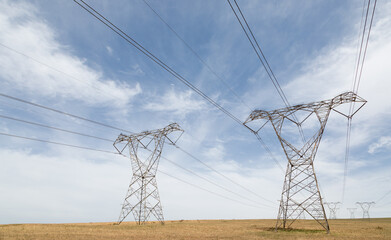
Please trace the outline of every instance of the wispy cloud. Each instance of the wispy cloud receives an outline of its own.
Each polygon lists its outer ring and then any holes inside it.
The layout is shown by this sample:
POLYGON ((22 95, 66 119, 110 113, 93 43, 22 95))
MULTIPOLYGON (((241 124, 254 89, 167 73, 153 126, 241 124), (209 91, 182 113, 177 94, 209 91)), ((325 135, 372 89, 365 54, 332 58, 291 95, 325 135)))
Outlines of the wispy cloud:
POLYGON ((189 90, 183 91, 175 91, 172 87, 163 96, 159 96, 154 98, 143 107, 147 110, 154 111, 164 111, 178 115, 183 116, 189 113, 198 111, 202 110, 206 108, 204 101, 199 100, 195 98, 193 92, 189 90))
POLYGON ((390 149, 391 147, 391 136, 382 136, 377 142, 373 143, 369 146, 368 152, 372 154, 381 150, 382 149, 390 149))
MULTIPOLYGON (((294 77, 293 80, 284 86, 292 102, 314 101, 332 98, 336 95, 345 91, 352 89, 352 84, 354 73, 354 67, 356 62, 357 46, 357 34, 360 30, 357 28, 346 35, 341 42, 331 44, 324 47, 314 55, 308 58, 302 65, 301 73, 294 77)), ((383 98, 384 94, 379 94, 378 90, 391 88, 391 84, 384 80, 385 76, 389 75, 390 69, 385 66, 391 47, 391 34, 389 30, 391 26, 391 18, 385 14, 391 12, 391 4, 383 4, 382 9, 377 9, 377 17, 381 16, 380 20, 375 21, 372 29, 368 51, 365 62, 361 84, 359 93, 363 95, 367 100, 374 101, 379 101, 375 99, 383 98), (381 85, 385 85, 380 89, 377 87, 381 85)), ((378 105, 373 107, 379 109, 378 105)))
POLYGON ((113 50, 110 46, 106 46, 106 49, 109 55, 111 56, 113 54, 113 50))
POLYGON ((114 106, 123 106, 128 104, 133 97, 141 93, 141 88, 138 82, 133 82, 132 86, 127 83, 105 78, 103 73, 88 66, 87 61, 73 54, 71 47, 62 45, 58 40, 56 33, 46 22, 40 19, 38 10, 31 4, 23 2, 0 1, 0 43, 11 48, 12 50, 3 46, 0 47, 0 76, 3 82, 3 92, 6 88, 5 81, 13 89, 18 89, 26 94, 33 94, 37 96, 72 98, 90 104, 114 104, 114 106), (51 68, 41 64, 37 63, 37 61, 51 66, 51 68), (66 73, 66 75, 59 72, 60 71, 66 73))

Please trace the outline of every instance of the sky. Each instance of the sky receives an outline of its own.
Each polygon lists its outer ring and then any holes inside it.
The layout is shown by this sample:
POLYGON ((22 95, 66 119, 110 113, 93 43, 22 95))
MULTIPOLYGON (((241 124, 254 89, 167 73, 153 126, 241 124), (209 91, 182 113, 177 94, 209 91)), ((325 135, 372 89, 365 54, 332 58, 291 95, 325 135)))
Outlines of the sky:
MULTIPOLYGON (((229 181, 172 145, 165 145, 159 169, 168 175, 158 172, 156 177, 165 220, 194 219, 276 219, 285 174, 251 132, 220 111, 148 58, 97 20, 73 1, 23 0, 10 1, 0 0, 0 93, 12 96, 133 132, 162 128, 175 121, 186 131, 178 141, 178 146, 251 192, 229 181), (227 191, 210 183, 211 181, 232 191, 227 191)), ((253 109, 271 110, 285 107, 226 1, 147 1, 176 34, 141 0, 123 1, 85 1, 90 5, 208 96, 243 122, 253 109)), ((109 222, 117 220, 132 174, 130 160, 119 155, 74 148, 0 135, 0 224, 27 223, 109 222)), ((330 99, 352 88, 363 1, 253 1, 237 0, 287 98, 292 105, 330 99)), ((347 118, 333 112, 330 116, 314 164, 322 197, 327 202, 340 202, 337 218, 350 217, 347 208, 356 207, 356 218, 363 215, 356 202, 377 202, 370 209, 370 217, 391 217, 391 172, 391 132, 390 69, 391 43, 391 2, 378 1, 358 94, 369 102, 353 117, 348 172, 345 195, 342 199, 347 118)), ((0 115, 100 137, 114 141, 121 132, 0 96, 0 115)), ((3 133, 115 152, 112 143, 28 124, 0 117, 0 132, 3 133)), ((267 125, 260 133, 276 160, 285 169, 287 161, 271 125, 267 125)), ((133 215, 129 215, 126 221, 134 221, 133 215)))

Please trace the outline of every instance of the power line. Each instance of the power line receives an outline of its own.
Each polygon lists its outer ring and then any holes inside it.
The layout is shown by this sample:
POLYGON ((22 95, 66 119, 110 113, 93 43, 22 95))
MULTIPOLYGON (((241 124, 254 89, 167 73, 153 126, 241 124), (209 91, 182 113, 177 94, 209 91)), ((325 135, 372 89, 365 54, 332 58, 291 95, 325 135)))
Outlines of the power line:
POLYGON ((361 59, 361 56, 362 50, 365 37, 367 21, 371 2, 371 0, 368 0, 368 2, 365 20, 362 36, 361 41, 360 49, 356 67, 355 78, 353 88, 353 92, 358 93, 358 89, 360 84, 362 72, 365 60, 368 45, 369 41, 370 33, 372 28, 373 20, 375 12, 377 1, 377 0, 374 1, 373 10, 372 8, 371 18, 368 30, 366 37, 366 40, 364 50, 362 57, 361 59))
POLYGON ((225 179, 236 185, 258 197, 264 200, 274 204, 275 203, 271 201, 252 191, 246 187, 234 181, 230 178, 218 171, 201 160, 190 153, 181 148, 177 145, 175 145, 178 149, 186 154, 195 160, 199 162, 203 165, 219 175, 225 179))
MULTIPOLYGON (((15 97, 2 93, 0 93, 0 97, 1 96, 17 101, 37 107, 41 108, 72 117, 78 119, 86 121, 95 124, 113 129, 122 131, 130 133, 134 133, 124 129, 113 126, 99 122, 83 117, 82 117, 69 113, 49 107, 28 101, 15 97)), ((68 130, 62 129, 28 121, 0 115, 0 117, 10 119, 16 121, 27 123, 33 125, 44 127, 56 130, 70 133, 82 136, 89 137, 101 140, 113 142, 111 140, 86 134, 76 132, 68 130)), ((195 158, 200 162, 217 173, 225 178, 249 192, 267 201, 272 202, 266 199, 250 190, 242 185, 235 182, 221 173, 204 163, 199 159, 195 158)), ((263 139, 257 139, 263 142, 263 146, 267 149, 269 154, 271 154, 270 151, 262 140, 263 139)), ((177 147, 182 151, 186 152, 190 156, 195 157, 181 148, 177 147)), ((280 169, 282 167, 279 165, 280 169)))
POLYGON ((342 199, 342 203, 344 202, 345 192, 347 178, 348 172, 348 165, 350 150, 351 131, 352 122, 352 118, 348 118, 346 136, 345 154, 344 173, 343 180, 342 199))
POLYGON ((352 77, 352 82, 351 89, 355 89, 356 80, 356 76, 355 74, 357 66, 356 62, 359 62, 359 58, 358 58, 360 50, 360 38, 362 34, 361 31, 363 26, 364 16, 365 11, 366 7, 365 6, 366 0, 363 1, 363 2, 361 18, 360 25, 358 33, 357 41, 357 45, 356 54, 354 62, 354 67, 352 77))
MULTIPOLYGON (((86 150, 101 152, 113 154, 122 156, 126 157, 126 156, 117 152, 114 152, 103 150, 80 146, 57 142, 50 141, 36 138, 27 137, 11 134, 0 132, 0 135, 16 138, 28 140, 32 141, 36 141, 46 143, 58 145, 68 147, 86 150)), ((218 196, 241 204, 246 206, 250 206, 256 208, 260 208, 260 207, 239 201, 212 191, 208 190, 204 188, 188 182, 181 179, 173 176, 170 174, 161 171, 161 170, 157 170, 160 172, 164 174, 194 187, 198 188, 202 190, 218 196)))
POLYGON ((27 137, 16 135, 0 132, 0 135, 6 136, 23 139, 27 140, 36 141, 40 142, 53 144, 58 145, 75 148, 81 149, 107 153, 116 154, 118 155, 118 153, 105 150, 103 150, 92 148, 75 145, 68 144, 64 143, 57 142, 46 140, 35 138, 27 137))
POLYGON ((206 100, 225 114, 236 122, 241 125, 242 124, 241 120, 240 120, 227 110, 212 99, 200 90, 178 73, 153 54, 146 49, 140 44, 103 16, 93 8, 82 0, 76 1, 78 0, 73 0, 75 2, 93 16, 98 20, 108 27, 126 41, 132 45, 142 53, 169 73, 187 86, 206 100))
POLYGON ((375 1, 372 12, 371 20, 369 28, 367 37, 366 42, 364 53, 364 54, 361 66, 360 73, 358 80, 356 93, 358 92, 358 88, 360 84, 363 68, 366 56, 367 49, 369 41, 370 33, 372 28, 373 20, 375 12, 377 1, 378 0, 375 0, 375 1))
MULTIPOLYGON (((88 137, 108 142, 112 143, 113 141, 109 139, 95 136, 74 131, 72 131, 60 128, 47 125, 39 123, 29 121, 12 117, 3 115, 0 115, 0 118, 3 118, 31 125, 33 125, 50 129, 69 133, 81 136, 88 137)), ((232 191, 231 190, 212 181, 180 165, 169 159, 162 156, 162 158, 163 158, 172 164, 208 182, 224 190, 240 197, 249 201, 269 207, 271 207, 270 206, 260 203, 257 202, 232 191)), ((38 140, 36 141, 42 141, 47 142, 49 141, 43 140, 38 140)), ((65 144, 60 143, 55 143, 58 144, 63 145, 65 144)), ((225 176, 223 174, 219 173, 221 176, 225 176)), ((66 144, 65 145, 66 146, 71 146, 67 144, 66 144)), ((146 149, 150 152, 152 150, 146 149)), ((202 162, 201 160, 197 159, 198 161, 202 162)), ((75 146, 72 145, 74 148, 75 146)), ((52 143, 54 142, 49 142, 52 143)))
MULTIPOLYGON (((368 16, 371 4, 371 0, 368 0, 366 11, 364 24, 361 37, 361 42, 359 50, 358 57, 356 57, 357 63, 355 67, 355 72, 353 86, 353 92, 357 94, 358 90, 361 80, 362 72, 365 60, 370 34, 372 28, 373 20, 375 12, 377 0, 375 0, 372 11, 368 31, 366 30, 367 26, 368 16), (365 37, 366 33, 366 41, 363 54, 362 56, 363 45, 365 37)), ((347 127, 346 136, 345 154, 344 173, 343 181, 342 198, 342 202, 344 201, 345 191, 348 172, 348 166, 350 150, 351 133, 352 123, 352 119, 351 117, 355 107, 355 102, 350 104, 349 111, 347 127)), ((362 22, 364 14, 362 14, 361 24, 362 26, 362 22)), ((362 12, 364 13, 364 7, 362 12)), ((365 0, 364 1, 364 5, 365 7, 365 0)), ((360 29, 361 31, 361 25, 360 29)))
MULTIPOLYGON (((108 21, 108 23, 118 30, 118 32, 110 26, 101 19, 94 14, 76 1, 74 1, 78 4, 115 32, 142 52, 162 67, 167 71, 176 77, 181 80, 181 77, 178 73, 178 76, 174 75, 176 72, 171 69, 163 63, 164 65, 159 64, 159 60, 153 55, 148 55, 149 52, 131 38, 110 22, 101 15, 94 10, 88 5, 83 1, 81 1, 85 4, 104 19, 108 21), (134 41, 136 45, 135 45, 130 41, 134 41), (128 37, 129 39, 125 38, 128 37), (167 68, 163 67, 166 66, 167 68)), ((71 114, 67 113, 37 104, 30 102, 4 94, 0 93, 0 96, 7 97, 14 100, 22 102, 59 113, 90 122, 99 125, 126 132, 133 133, 126 130, 111 126, 107 124, 97 122, 93 120, 88 119, 71 114)), ((0 43, 4 47, 10 50, 34 61, 49 68, 66 75, 76 80, 80 81, 80 80, 66 73, 27 55, 0 43)), ((185 83, 189 87, 193 86, 195 89, 191 88, 202 96, 207 98, 207 100, 234 120, 242 125, 242 122, 223 108, 219 104, 215 105, 214 101, 201 92, 197 92, 195 87, 189 83, 190 86, 185 83)), ((183 80, 187 82, 184 78, 183 80)))
MULTIPOLYGON (((98 122, 82 117, 81 117, 61 111, 24 100, 0 93, 1 96, 32 105, 59 113, 79 119, 87 121, 96 124, 114 129, 124 131, 130 133, 129 131, 98 122)), ((175 34, 178 38, 182 40, 185 44, 200 60, 204 65, 208 67, 208 69, 226 85, 234 94, 237 97, 245 104, 240 98, 228 85, 223 79, 216 74, 213 70, 183 39, 176 32, 172 27, 168 25, 152 7, 145 1, 144 1, 158 16, 175 34)), ((1 115, 0 117, 7 118, 12 120, 26 123, 34 125, 48 128, 61 131, 97 139, 111 142, 111 140, 85 134, 67 130, 49 126, 28 121, 14 118, 1 115)), ((80 81, 80 80, 62 71, 52 67, 36 59, 0 43, 1 46, 12 51, 32 60, 38 63, 58 72, 64 74, 73 79, 80 81)), ((232 182, 233 181, 215 170, 214 171, 219 173, 219 175, 223 176, 228 179, 232 182)), ((200 162, 202 161, 198 159, 200 162)), ((242 185, 238 185, 242 187, 242 185)), ((244 189, 248 190, 247 188, 244 189)))
MULTIPOLYGON (((247 31, 246 29, 239 16, 230 1, 231 0, 227 0, 238 21, 247 37, 255 52, 267 73, 267 74, 272 82, 279 95, 283 101, 286 107, 290 107, 290 106, 289 102, 278 81, 267 60, 250 27, 244 15, 236 1, 237 0, 233 0, 247 28, 247 31), (250 39, 249 32, 251 36, 251 38, 250 39), (248 29, 249 33, 247 32, 248 29)), ((293 116, 295 120, 298 124, 297 125, 301 136, 304 143, 305 143, 305 137, 301 126, 301 122, 296 117, 295 113, 293 113, 293 116)))
POLYGON ((287 99, 280 86, 263 53, 263 52, 260 47, 249 26, 239 6, 236 1, 237 0, 234 0, 235 4, 239 11, 241 16, 245 22, 246 25, 252 37, 252 41, 247 31, 244 26, 230 1, 231 0, 227 0, 237 19, 245 33, 253 48, 267 73, 277 91, 284 103, 284 104, 288 106, 287 99), (258 45, 257 46, 260 53, 258 53, 257 49, 255 45, 258 45), (255 44, 254 46, 253 40, 255 44))
MULTIPOLYGON (((264 204, 258 202, 243 196, 227 188, 208 179, 202 176, 191 170, 186 168, 171 160, 163 156, 160 157, 179 168, 208 182, 213 185, 219 187, 219 188, 224 190, 239 197, 247 200, 248 201, 268 207, 273 208, 271 206, 264 204)), ((174 144, 175 147, 188 155, 210 169, 231 182, 239 186, 247 191, 252 193, 257 196, 265 200, 274 204, 275 203, 257 194, 245 187, 239 184, 234 181, 205 163, 188 152, 179 147, 177 144, 174 144)), ((152 152, 152 151, 146 148, 147 151, 152 152)))
POLYGON ((225 85, 234 96, 245 106, 251 111, 252 110, 249 106, 249 105, 245 103, 241 97, 229 86, 227 82, 214 71, 211 66, 206 63, 206 61, 201 58, 201 57, 187 42, 172 28, 146 0, 142 0, 154 13, 176 36, 179 40, 181 40, 184 44, 199 60, 203 65, 207 67, 210 72, 225 85))
MULTIPOLYGON (((164 68, 165 70, 169 72, 183 82, 184 79, 184 83, 190 87, 195 91, 205 98, 214 105, 236 121, 241 124, 241 121, 235 117, 215 102, 207 96, 202 92, 189 83, 188 81, 178 74, 157 58, 149 52, 147 51, 141 51, 143 50, 147 50, 144 48, 136 42, 134 41, 136 44, 142 48, 142 50, 135 45, 130 42, 130 43, 149 57, 164 68), (149 53, 150 55, 146 54, 149 53)), ((95 12, 101 17, 109 23, 109 25, 102 20, 102 19, 98 17, 79 3, 75 1, 77 3, 103 23, 113 30, 115 32, 129 42, 129 39, 126 38, 114 29, 120 30, 119 31, 124 34, 122 31, 97 12, 83 1, 82 2, 95 12), (111 28, 112 25, 115 29, 111 28)), ((122 130, 115 127, 110 126, 105 124, 103 125, 102 124, 92 120, 76 117, 83 120, 89 121, 93 123, 119 130, 122 130)), ((64 112, 55 110, 56 112, 68 115, 68 116, 77 117, 74 115, 68 114, 64 112)), ((35 106, 42 107, 44 106, 40 105, 29 103, 35 106)), ((126 37, 130 38, 130 40, 134 40, 129 37, 129 36, 125 34, 126 37)), ((54 109, 49 108, 45 108, 53 111, 54 109)), ((70 133, 74 133, 76 132, 65 131, 70 133)), ((58 128, 54 128, 50 127, 53 129, 59 130, 58 128)), ((126 130, 121 129, 125 132, 126 130)), ((12 98, 15 100, 17 99, 12 98)), ((28 123, 32 124, 31 122, 28 123)), ((86 136, 85 134, 82 135, 86 136)), ((26 120, 25 123, 27 123, 26 120)), ((10 96, 5 96, 8 97, 10 96)), ((44 125, 39 125, 42 126, 44 125)))
POLYGON ((273 154, 269 148, 263 140, 259 135, 258 133, 254 133, 258 140, 274 161, 283 173, 284 173, 284 169, 283 168, 276 158, 275 158, 273 154))
POLYGON ((236 122, 242 126, 244 126, 240 120, 223 107, 219 105, 219 104, 209 97, 204 93, 193 85, 187 80, 158 58, 146 49, 132 38, 111 22, 89 5, 82 0, 76 1, 78 0, 74 0, 76 3, 101 22, 117 34, 126 41, 132 45, 138 50, 149 58, 165 70, 183 83, 209 102, 236 122))
MULTIPOLYGON (((58 113, 65 115, 82 120, 99 125, 113 129, 131 133, 130 131, 99 122, 72 114, 59 110, 38 104, 15 97, 2 93, 0 93, 0 97, 1 96, 17 101, 31 105, 58 113)), ((49 126, 28 121, 14 118, 1 115, 0 117, 7 118, 12 120, 26 123, 34 125, 53 129, 61 131, 75 134, 83 136, 95 138, 101 140, 113 142, 111 140, 85 134, 49 126)), ((250 190, 239 184, 234 182, 236 185, 240 186, 246 190, 264 199, 264 198, 250 190)), ((211 169, 216 172, 220 175, 229 180, 233 183, 233 181, 224 175, 209 166, 207 166, 211 169)), ((28 57, 28 56, 15 50, 8 48, 24 56, 28 57)), ((59 70, 55 69, 53 69, 60 72, 64 74, 67 74, 59 70)), ((34 59, 33 59, 39 63, 44 64, 34 59)), ((202 162, 201 160, 197 159, 198 161, 202 162)), ((5 46, 3 46, 7 48, 9 47, 5 46)), ((270 155, 270 149, 268 152, 269 152, 270 155)), ((185 152, 189 154, 191 153, 185 152)), ((43 65, 47 66, 46 64, 43 65)), ((183 149, 180 150, 184 151, 183 149)), ((202 163, 205 165, 207 164, 202 163)), ((268 201, 270 200, 265 199, 268 201)))
POLYGON ((179 181, 194 187, 210 193, 211 194, 215 195, 228 200, 241 204, 246 206, 250 206, 255 208, 259 208, 261 207, 249 204, 233 199, 220 194, 206 189, 197 185, 191 183, 167 173, 160 170, 158 170, 159 172, 164 174, 179 181))
MULTIPOLYGON (((133 134, 133 132, 113 126, 109 125, 86 118, 69 113, 56 109, 35 103, 15 97, 1 93, 0 92, 0 96, 1 96, 17 101, 47 110, 62 114, 91 123, 110 128, 127 132, 133 134)), ((111 140, 78 132, 68 130, 54 127, 42 124, 15 118, 2 115, 0 117, 7 118, 16 121, 47 128, 79 135, 94 138, 101 140, 113 142, 111 140)), ((221 176, 238 186, 255 195, 267 201, 272 202, 264 198, 238 183, 227 177, 225 175, 214 169, 193 155, 179 147, 177 144, 176 147, 204 165, 221 176)), ((272 154, 265 144, 261 139, 257 139, 263 142, 264 146, 268 150, 269 154, 272 154)), ((278 160, 273 159, 276 161, 278 160)))
POLYGON ((390 202, 388 202, 382 205, 381 205, 377 207, 382 207, 387 206, 391 204, 391 200, 390 202))
MULTIPOLYGON (((242 17, 249 32, 248 33, 237 13, 230 1, 231 0, 227 0, 232 10, 248 39, 255 52, 267 73, 269 77, 277 91, 284 103, 286 107, 291 107, 288 100, 279 83, 266 58, 247 21, 239 6, 235 0, 234 0, 235 4, 239 11, 241 16, 242 17), (250 39, 249 33, 252 34, 250 39)), ((269 148, 257 132, 255 132, 250 128, 248 126, 244 125, 246 127, 252 132, 253 132, 262 146, 268 153, 284 174, 282 166, 280 164, 275 158, 269 148)), ((303 130, 302 131, 301 122, 297 118, 295 113, 293 113, 293 117, 297 123, 297 126, 303 142, 306 142, 303 130)))
POLYGON ((131 133, 131 134, 133 133, 125 129, 123 129, 103 123, 83 117, 82 117, 69 113, 49 107, 35 103, 34 103, 30 101, 24 100, 20 98, 14 97, 0 92, 0 96, 14 100, 20 102, 31 105, 37 107, 47 110, 51 111, 68 116, 74 118, 92 123, 98 125, 116 130, 122 131, 124 132, 131 133))
POLYGON ((87 137, 96 139, 112 143, 114 141, 106 138, 103 138, 91 135, 73 131, 59 128, 57 127, 53 127, 51 126, 38 123, 25 120, 12 117, 3 115, 0 115, 0 118, 3 118, 19 122, 37 126, 55 130, 77 135, 87 137))
POLYGON ((110 96, 115 98, 117 97, 113 95, 102 91, 101 89, 92 84, 87 83, 89 82, 83 81, 65 72, 54 67, 26 54, 21 52, 2 43, 0 43, 0 46, 22 56, 50 69, 62 74, 68 77, 81 83, 89 86, 108 96, 110 96))
MULTIPOLYGON (((183 167, 180 165, 171 160, 168 159, 162 156, 162 158, 174 165, 181 169, 186 171, 206 181, 215 186, 219 187, 219 188, 231 193, 232 194, 233 194, 256 204, 259 204, 270 208, 274 208, 268 205, 264 204, 263 204, 248 198, 229 189, 214 182, 196 173, 195 172, 183 167)), ((265 199, 268 201, 270 200, 265 199)), ((269 201, 272 203, 274 202, 269 201)), ((223 176, 225 175, 220 175, 223 176)))
POLYGON ((384 199, 385 197, 391 193, 391 190, 389 191, 381 197, 376 201, 377 203, 384 199))

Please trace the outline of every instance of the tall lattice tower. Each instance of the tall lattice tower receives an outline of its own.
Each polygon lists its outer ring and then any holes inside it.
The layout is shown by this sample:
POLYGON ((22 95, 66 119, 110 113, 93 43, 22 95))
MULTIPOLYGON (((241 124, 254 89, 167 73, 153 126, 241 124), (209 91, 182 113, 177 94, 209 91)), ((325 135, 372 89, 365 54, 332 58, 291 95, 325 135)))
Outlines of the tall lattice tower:
POLYGON ((276 230, 280 228, 289 228, 300 216, 304 212, 314 219, 329 233, 329 225, 326 216, 313 164, 331 109, 349 118, 350 119, 367 101, 352 92, 347 92, 337 96, 332 99, 307 104, 303 104, 270 111, 256 110, 252 112, 244 123, 249 128, 258 136, 259 131, 269 122, 271 123, 288 161, 276 226, 276 230), (299 142, 297 137, 290 140, 292 129, 301 126, 305 121, 310 121, 313 126, 309 129, 314 129, 317 123, 318 128, 315 132, 304 144, 299 142), (358 108, 349 115, 343 113, 336 108, 345 103, 359 104, 358 108), (257 125, 256 129, 253 125, 257 125), (253 123, 258 122, 258 124, 253 123))
POLYGON ((152 214, 157 220, 164 224, 164 219, 156 179, 156 174, 163 147, 166 140, 171 144, 175 145, 176 142, 180 137, 184 131, 178 124, 174 123, 164 128, 150 131, 145 131, 140 133, 128 135, 120 134, 114 143, 114 146, 121 155, 128 146, 133 174, 121 211, 118 221, 118 225, 132 212, 137 224, 145 224, 152 214), (175 137, 168 137, 172 132, 176 132, 175 137))
POLYGON ((337 215, 338 205, 342 203, 339 202, 325 202, 324 204, 329 208, 330 216, 329 214, 329 219, 337 219, 337 215))
POLYGON ((362 207, 363 213, 363 219, 368 219, 368 220, 370 219, 369 210, 371 206, 372 205, 376 203, 374 202, 356 202, 356 204, 360 205, 361 209, 362 207))

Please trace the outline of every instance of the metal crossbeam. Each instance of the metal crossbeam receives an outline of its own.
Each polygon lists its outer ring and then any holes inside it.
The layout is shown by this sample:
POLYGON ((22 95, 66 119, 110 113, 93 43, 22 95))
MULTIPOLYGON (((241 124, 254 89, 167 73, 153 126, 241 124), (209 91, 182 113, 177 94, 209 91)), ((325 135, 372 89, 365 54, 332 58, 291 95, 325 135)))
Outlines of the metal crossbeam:
POLYGON ((121 155, 125 149, 129 147, 129 152, 133 174, 121 211, 117 224, 119 224, 132 212, 137 224, 145 224, 152 215, 164 225, 164 220, 156 179, 156 174, 163 147, 166 139, 168 143, 174 145, 184 131, 177 123, 173 123, 164 128, 150 131, 145 131, 140 133, 128 135, 120 134, 113 145, 121 155), (179 131, 181 133, 174 141, 167 135, 175 131, 179 131), (149 149, 150 146, 152 150, 149 149))
POLYGON ((276 226, 276 230, 280 228, 289 228, 303 213, 307 214, 314 219, 329 233, 329 225, 326 216, 313 164, 327 121, 332 110, 348 118, 352 118, 365 104, 367 101, 352 92, 346 92, 328 100, 297 105, 270 111, 254 110, 243 124, 250 127, 256 135, 264 127, 267 122, 271 123, 281 144, 288 161, 279 210, 276 226), (287 134, 283 130, 286 125, 290 123, 299 127, 310 118, 316 116, 314 121, 319 123, 319 128, 307 141, 302 147, 297 147, 291 142, 287 140, 287 134), (346 103, 352 103, 361 104, 358 108, 349 115, 338 110, 335 108, 346 103), (253 129, 248 124, 254 121, 261 121, 260 128, 253 129), (300 120, 293 117, 293 114, 305 116, 300 120))

